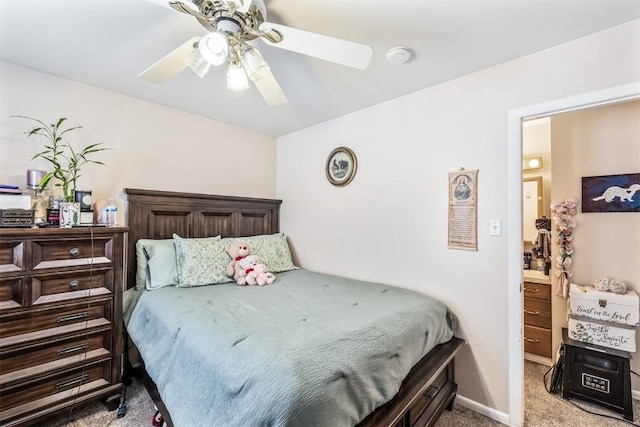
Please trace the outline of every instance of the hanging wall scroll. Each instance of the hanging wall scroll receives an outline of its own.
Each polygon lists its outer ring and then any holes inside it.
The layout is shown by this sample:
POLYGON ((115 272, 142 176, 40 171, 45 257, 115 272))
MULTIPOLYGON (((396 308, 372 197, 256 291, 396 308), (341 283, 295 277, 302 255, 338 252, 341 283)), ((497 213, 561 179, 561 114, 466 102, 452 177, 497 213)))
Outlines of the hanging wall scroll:
POLYGON ((462 168, 458 171, 449 173, 449 202, 448 225, 448 248, 454 249, 471 250, 477 250, 477 180, 478 170, 466 170, 462 168))

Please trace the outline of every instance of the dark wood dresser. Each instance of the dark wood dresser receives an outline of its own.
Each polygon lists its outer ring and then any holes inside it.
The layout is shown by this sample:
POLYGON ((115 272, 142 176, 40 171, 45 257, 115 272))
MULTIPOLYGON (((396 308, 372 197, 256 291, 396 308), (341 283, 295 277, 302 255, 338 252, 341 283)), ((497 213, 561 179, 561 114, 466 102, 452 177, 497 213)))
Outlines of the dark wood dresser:
POLYGON ((0 229, 0 426, 28 425, 97 399, 103 399, 110 409, 116 409, 123 387, 121 382, 122 330, 121 314, 124 271, 124 249, 127 227, 20 229, 0 229))

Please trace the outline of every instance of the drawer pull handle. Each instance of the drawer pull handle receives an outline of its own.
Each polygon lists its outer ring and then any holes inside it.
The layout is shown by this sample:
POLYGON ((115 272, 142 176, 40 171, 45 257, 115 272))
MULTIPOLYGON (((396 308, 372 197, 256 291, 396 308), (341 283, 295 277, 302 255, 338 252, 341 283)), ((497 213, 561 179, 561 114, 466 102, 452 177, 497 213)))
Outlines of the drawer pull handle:
POLYGON ((439 388, 435 386, 430 386, 427 392, 424 393, 425 398, 432 399, 438 394, 439 390, 439 388))
POLYGON ((77 257, 80 253, 80 252, 78 248, 72 248, 71 250, 70 248, 69 254, 73 257, 77 257))
POLYGON ((57 383, 56 385, 56 389, 63 389, 77 384, 79 385, 83 382, 88 378, 88 374, 84 374, 76 378, 63 381, 57 383))
POLYGON ((89 345, 90 344, 86 343, 84 344, 64 349, 58 350, 57 352, 58 356, 60 356, 88 349, 89 345))
POLYGON ((536 339, 532 339, 525 337, 524 336, 524 340, 531 343, 540 343, 540 341, 536 339))
POLYGON ((75 291, 78 289, 79 285, 79 281, 75 280, 74 280, 70 282, 69 285, 70 288, 75 291))
POLYGON ((89 313, 85 312, 83 313, 79 313, 71 315, 63 316, 57 318, 57 323, 61 323, 87 318, 89 313))
POLYGON ((532 311, 528 310, 525 309, 524 312, 525 314, 534 315, 540 315, 540 313, 536 311, 532 311))
POLYGON ((525 292, 538 293, 539 291, 539 289, 530 288, 526 288, 525 286, 524 290, 525 292))

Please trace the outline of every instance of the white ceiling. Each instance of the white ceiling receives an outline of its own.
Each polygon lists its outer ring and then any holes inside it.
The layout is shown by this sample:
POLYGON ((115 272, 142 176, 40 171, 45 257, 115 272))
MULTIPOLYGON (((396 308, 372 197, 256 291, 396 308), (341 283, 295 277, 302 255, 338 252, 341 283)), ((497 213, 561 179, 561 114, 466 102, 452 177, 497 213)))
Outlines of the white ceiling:
POLYGON ((562 43, 636 19, 640 18, 640 0, 266 0, 269 21, 373 46, 373 58, 368 70, 360 71, 269 46, 259 41, 255 45, 263 54, 289 101, 284 106, 268 107, 254 87, 242 92, 226 90, 224 67, 213 68, 202 81, 189 69, 164 84, 159 85, 139 79, 138 74, 189 38, 207 33, 194 18, 144 0, 0 0, 0 59, 4 61, 207 117, 272 136, 278 136, 562 43), (405 64, 388 64, 385 53, 395 46, 408 46, 415 55, 405 64))

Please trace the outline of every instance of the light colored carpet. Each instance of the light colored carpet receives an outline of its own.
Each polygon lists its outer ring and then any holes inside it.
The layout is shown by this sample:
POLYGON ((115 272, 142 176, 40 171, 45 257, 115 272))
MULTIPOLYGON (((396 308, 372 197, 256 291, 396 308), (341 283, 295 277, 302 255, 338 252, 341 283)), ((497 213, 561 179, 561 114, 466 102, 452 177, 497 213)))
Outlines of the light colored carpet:
POLYGON ((525 360, 525 426, 532 427, 596 426, 601 427, 619 427, 627 425, 640 425, 640 401, 633 399, 634 424, 622 419, 622 414, 576 399, 573 399, 569 402, 561 398, 561 395, 547 394, 542 381, 543 374, 550 368, 546 366, 531 362, 525 360), (579 408, 583 408, 589 411, 614 417, 615 419, 590 414, 579 408))
POLYGON ((135 379, 126 389, 126 400, 127 410, 124 418, 117 418, 117 411, 108 411, 103 403, 98 401, 82 407, 76 408, 57 417, 38 424, 34 427, 138 427, 152 427, 152 418, 155 413, 154 405, 152 400, 141 383, 135 379))
MULTIPOLYGON (((619 427, 631 424, 621 419, 621 415, 578 400, 571 401, 576 404, 595 412, 607 414, 617 419, 611 419, 589 414, 557 396, 549 394, 545 390, 542 378, 548 367, 525 360, 525 427, 557 427, 578 426, 619 427)), ((39 427, 152 427, 151 421, 155 411, 151 399, 144 388, 138 381, 134 380, 133 384, 127 387, 127 412, 124 418, 116 419, 116 411, 109 412, 100 401, 81 408, 76 408, 71 412, 37 425, 39 427)), ((437 427, 483 427, 502 426, 502 424, 461 406, 455 404, 452 412, 445 411, 436 424, 437 427)), ((634 418, 636 425, 640 425, 640 402, 634 400, 634 418)), ((199 426, 184 426, 188 427, 201 427, 199 426)))

